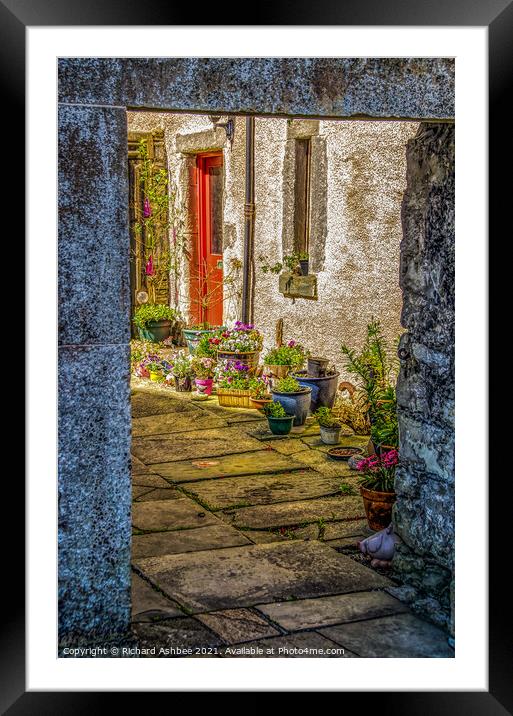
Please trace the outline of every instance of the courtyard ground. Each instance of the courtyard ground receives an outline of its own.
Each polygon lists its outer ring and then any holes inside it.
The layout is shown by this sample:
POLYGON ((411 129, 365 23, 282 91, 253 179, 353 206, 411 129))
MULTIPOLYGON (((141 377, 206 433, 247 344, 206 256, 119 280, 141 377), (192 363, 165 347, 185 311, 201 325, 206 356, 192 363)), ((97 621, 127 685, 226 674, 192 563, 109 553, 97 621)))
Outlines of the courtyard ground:
MULTIPOLYGON (((320 442, 318 427, 310 422, 281 439, 269 434, 266 420, 255 410, 220 407, 215 395, 205 402, 193 401, 190 393, 181 393, 135 378, 132 391, 132 482, 133 486, 132 591, 133 631, 141 648, 183 649, 192 648, 193 656, 226 657, 454 657, 444 631, 410 613, 408 606, 393 596, 398 586, 391 573, 372 569, 357 547, 357 541, 369 535, 356 474, 346 463, 333 462, 325 454, 328 447, 320 442)), ((351 435, 343 437, 343 445, 366 446, 368 437, 351 435)))

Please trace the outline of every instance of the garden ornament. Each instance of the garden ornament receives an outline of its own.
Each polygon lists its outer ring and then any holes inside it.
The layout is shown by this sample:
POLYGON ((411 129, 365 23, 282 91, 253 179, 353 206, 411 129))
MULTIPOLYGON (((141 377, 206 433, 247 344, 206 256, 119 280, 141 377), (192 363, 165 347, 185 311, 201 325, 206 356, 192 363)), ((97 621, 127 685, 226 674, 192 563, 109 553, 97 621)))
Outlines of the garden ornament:
POLYGON ((399 539, 394 533, 393 524, 388 527, 365 539, 358 542, 358 546, 361 552, 365 555, 369 555, 372 559, 371 566, 389 567, 393 558, 395 550, 395 546, 399 539))

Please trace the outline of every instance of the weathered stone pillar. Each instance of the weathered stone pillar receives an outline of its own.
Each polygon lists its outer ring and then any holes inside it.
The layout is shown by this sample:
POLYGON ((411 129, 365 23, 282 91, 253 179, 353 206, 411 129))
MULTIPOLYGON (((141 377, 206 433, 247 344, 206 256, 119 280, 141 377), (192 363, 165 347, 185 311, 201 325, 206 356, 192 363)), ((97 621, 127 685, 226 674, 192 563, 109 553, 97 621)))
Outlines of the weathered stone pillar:
POLYGON ((403 293, 402 325, 407 329, 400 342, 401 369, 397 388, 399 419, 401 464, 396 477, 397 502, 394 511, 396 530, 404 542, 399 548, 394 565, 409 586, 413 607, 452 631, 451 592, 454 575, 454 292, 454 124, 422 123, 415 137, 407 143, 407 186, 402 205, 403 239, 401 245, 400 283, 403 293))
POLYGON ((59 550, 59 644, 64 645, 119 639, 128 632, 130 612, 130 466, 129 349, 130 329, 127 138, 125 109, 62 104, 59 109, 59 482, 58 528, 59 550))

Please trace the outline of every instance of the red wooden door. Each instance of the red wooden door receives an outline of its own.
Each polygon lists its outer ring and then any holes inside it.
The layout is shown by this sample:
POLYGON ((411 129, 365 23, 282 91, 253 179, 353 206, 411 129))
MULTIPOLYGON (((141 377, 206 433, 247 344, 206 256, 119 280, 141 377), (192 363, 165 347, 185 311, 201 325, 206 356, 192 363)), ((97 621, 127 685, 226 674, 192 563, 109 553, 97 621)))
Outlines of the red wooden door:
POLYGON ((208 323, 212 325, 222 325, 223 319, 223 159, 222 153, 198 155, 197 161, 198 193, 198 217, 199 221, 198 246, 191 259, 191 303, 194 323, 208 323))

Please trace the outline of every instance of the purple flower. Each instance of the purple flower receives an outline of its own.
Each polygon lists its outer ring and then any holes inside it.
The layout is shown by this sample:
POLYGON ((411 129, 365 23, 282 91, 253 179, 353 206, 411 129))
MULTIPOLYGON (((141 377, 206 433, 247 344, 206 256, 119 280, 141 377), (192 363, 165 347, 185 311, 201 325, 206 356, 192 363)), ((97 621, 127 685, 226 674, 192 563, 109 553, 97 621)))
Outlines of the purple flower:
POLYGON ((148 198, 145 198, 144 202, 144 206, 143 213, 144 218, 149 218, 151 215, 152 211, 150 202, 148 198))
POLYGON ((295 346, 296 344, 297 343, 293 340, 290 340, 287 345, 287 346, 291 348, 295 346))

